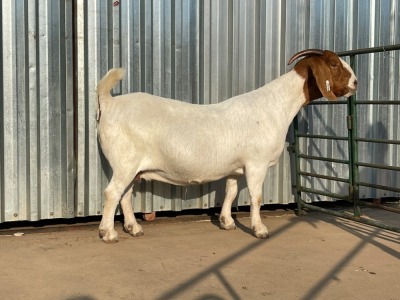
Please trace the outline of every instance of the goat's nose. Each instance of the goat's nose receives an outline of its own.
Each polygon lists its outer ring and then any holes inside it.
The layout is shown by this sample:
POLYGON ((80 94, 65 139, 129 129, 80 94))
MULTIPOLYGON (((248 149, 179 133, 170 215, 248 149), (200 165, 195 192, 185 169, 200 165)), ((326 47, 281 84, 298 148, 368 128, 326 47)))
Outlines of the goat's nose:
POLYGON ((356 86, 357 86, 358 83, 356 79, 354 82, 355 87, 356 86))

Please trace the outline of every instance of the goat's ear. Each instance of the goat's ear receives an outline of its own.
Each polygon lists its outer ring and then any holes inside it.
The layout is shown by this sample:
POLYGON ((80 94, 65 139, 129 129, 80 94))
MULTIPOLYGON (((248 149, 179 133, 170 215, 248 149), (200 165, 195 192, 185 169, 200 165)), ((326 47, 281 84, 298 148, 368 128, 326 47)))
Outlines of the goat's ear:
POLYGON ((336 95, 332 92, 333 84, 331 73, 331 71, 329 67, 323 57, 319 57, 318 61, 316 62, 314 61, 310 66, 312 72, 319 90, 324 97, 330 100, 337 100, 337 99, 336 95))

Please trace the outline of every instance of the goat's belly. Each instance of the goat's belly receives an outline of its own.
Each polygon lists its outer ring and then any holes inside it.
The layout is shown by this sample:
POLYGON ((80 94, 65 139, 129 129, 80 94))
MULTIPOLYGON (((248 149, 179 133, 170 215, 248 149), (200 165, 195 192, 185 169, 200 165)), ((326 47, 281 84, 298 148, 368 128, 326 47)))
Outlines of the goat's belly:
POLYGON ((171 184, 178 185, 184 185, 182 186, 190 185, 194 185, 201 184, 218 180, 222 178, 231 175, 235 175, 237 176, 245 174, 243 168, 237 168, 237 169, 227 172, 203 175, 199 176, 187 174, 183 175, 181 174, 162 172, 164 171, 146 171, 142 172, 138 175, 138 179, 143 179, 147 181, 154 180, 171 184))

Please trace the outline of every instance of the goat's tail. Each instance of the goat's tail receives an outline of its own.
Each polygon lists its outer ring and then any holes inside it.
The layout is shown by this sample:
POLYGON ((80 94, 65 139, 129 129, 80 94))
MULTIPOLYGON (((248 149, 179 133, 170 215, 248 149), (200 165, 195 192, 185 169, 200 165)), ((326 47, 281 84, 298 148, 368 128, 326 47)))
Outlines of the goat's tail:
POLYGON ((110 96, 110 93, 115 84, 121 80, 124 76, 125 72, 125 70, 121 68, 114 68, 110 70, 109 70, 106 75, 102 78, 98 84, 97 89, 97 91, 99 98, 106 97, 110 96))

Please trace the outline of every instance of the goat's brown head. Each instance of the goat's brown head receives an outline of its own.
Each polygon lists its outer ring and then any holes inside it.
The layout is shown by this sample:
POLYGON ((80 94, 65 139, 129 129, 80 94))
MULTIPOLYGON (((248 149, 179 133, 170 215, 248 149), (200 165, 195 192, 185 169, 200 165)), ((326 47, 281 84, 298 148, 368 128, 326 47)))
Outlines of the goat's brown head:
POLYGON ((306 56, 295 65, 294 70, 305 79, 304 92, 306 99, 306 104, 313 100, 324 97, 330 100, 337 100, 337 98, 342 96, 349 97, 357 90, 357 79, 353 71, 350 66, 333 52, 325 50, 325 51, 317 49, 308 49, 297 53, 289 60, 288 65, 298 58, 306 56))

